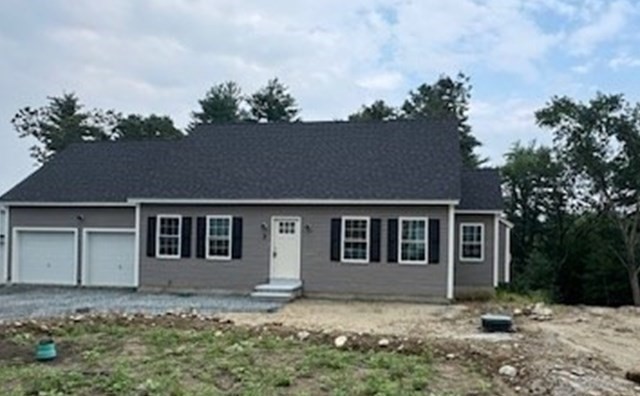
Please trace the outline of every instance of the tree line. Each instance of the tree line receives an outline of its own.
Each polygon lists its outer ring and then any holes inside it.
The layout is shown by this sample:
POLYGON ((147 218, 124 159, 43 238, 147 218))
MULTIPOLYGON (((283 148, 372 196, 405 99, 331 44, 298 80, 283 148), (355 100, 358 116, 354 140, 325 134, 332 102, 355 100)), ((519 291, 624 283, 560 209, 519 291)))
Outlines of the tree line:
MULTIPOLYGON (((46 105, 38 108, 26 107, 19 110, 11 122, 21 137, 34 137, 37 143, 31 148, 31 155, 38 163, 44 163, 54 154, 72 143, 86 141, 115 140, 135 140, 156 138, 167 139, 179 138, 192 131, 200 124, 246 122, 292 122, 301 121, 300 114, 301 110, 287 86, 274 77, 266 85, 249 95, 244 95, 241 88, 234 80, 213 85, 198 102, 198 109, 191 113, 191 121, 184 132, 175 127, 171 118, 166 115, 146 115, 134 114, 124 115, 114 110, 85 110, 78 97, 73 93, 66 93, 60 96, 49 97, 46 105)), ((424 83, 408 93, 407 99, 399 109, 393 108, 380 99, 366 105, 348 117, 349 121, 380 121, 396 119, 437 118, 451 118, 457 122, 461 143, 461 152, 464 164, 470 167, 477 167, 486 162, 475 151, 481 144, 473 135, 467 117, 471 87, 468 76, 460 74, 455 78, 443 75, 433 84, 424 83)))
MULTIPOLYGON (((505 155, 505 164, 501 167, 506 215, 514 225, 512 240, 512 284, 506 287, 519 292, 543 292, 556 302, 575 304, 580 303, 604 305, 640 304, 640 104, 629 103, 622 94, 599 94, 584 103, 567 97, 554 97, 535 114, 536 124, 553 135, 552 145, 516 142, 505 155)), ((49 98, 45 106, 38 108, 24 107, 11 120, 21 137, 32 136, 38 141, 32 148, 32 156, 40 163, 46 162, 54 153, 75 142, 102 140, 134 140, 155 138, 170 139, 182 137, 201 124, 240 122, 300 122, 300 108, 286 85, 275 78, 251 95, 244 95, 239 85, 231 80, 212 86, 198 102, 198 109, 191 113, 191 121, 184 132, 175 127, 171 118, 165 115, 122 114, 112 110, 85 110, 74 93, 49 98)), ((459 74, 453 78, 443 74, 433 83, 424 83, 410 91, 402 104, 394 107, 381 100, 363 106, 348 117, 349 121, 360 122, 426 118, 448 118, 456 121, 462 159, 466 168, 480 167, 486 160, 475 152, 481 144, 474 136, 468 118, 469 101, 472 88, 468 76, 459 74)))

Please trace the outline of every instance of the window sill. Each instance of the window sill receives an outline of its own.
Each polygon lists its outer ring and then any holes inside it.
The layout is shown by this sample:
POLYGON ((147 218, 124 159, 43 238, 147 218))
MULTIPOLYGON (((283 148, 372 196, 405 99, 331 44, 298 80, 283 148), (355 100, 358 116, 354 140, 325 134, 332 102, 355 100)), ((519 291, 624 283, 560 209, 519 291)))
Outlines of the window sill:
POLYGON ((161 260, 179 260, 183 257, 177 256, 162 256, 156 255, 156 257, 154 258, 161 260))
POLYGON ((398 263, 399 265, 416 266, 425 266, 429 264, 428 262, 420 262, 402 261, 404 262, 399 261, 398 263))
POLYGON ((205 257, 206 260, 209 261, 225 262, 229 262, 233 260, 232 259, 231 257, 218 257, 212 256, 214 257, 205 257))
POLYGON ((346 260, 342 260, 341 259, 340 264, 351 265, 367 265, 371 263, 368 261, 356 261, 346 260))
POLYGON ((480 264, 485 262, 484 258, 480 259, 476 259, 466 258, 465 259, 461 258, 459 260, 460 263, 465 264, 480 264))

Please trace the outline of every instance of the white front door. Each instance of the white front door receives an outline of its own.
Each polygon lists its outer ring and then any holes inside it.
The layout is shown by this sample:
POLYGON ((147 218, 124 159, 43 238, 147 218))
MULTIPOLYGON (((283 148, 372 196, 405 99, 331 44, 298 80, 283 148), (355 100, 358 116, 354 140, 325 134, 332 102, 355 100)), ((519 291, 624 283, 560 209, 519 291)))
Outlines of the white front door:
POLYGON ((272 217, 271 248, 271 279, 300 279, 301 235, 301 222, 299 217, 272 217))
POLYGON ((83 251, 83 271, 82 282, 84 286, 135 287, 135 235, 134 230, 85 229, 83 251))

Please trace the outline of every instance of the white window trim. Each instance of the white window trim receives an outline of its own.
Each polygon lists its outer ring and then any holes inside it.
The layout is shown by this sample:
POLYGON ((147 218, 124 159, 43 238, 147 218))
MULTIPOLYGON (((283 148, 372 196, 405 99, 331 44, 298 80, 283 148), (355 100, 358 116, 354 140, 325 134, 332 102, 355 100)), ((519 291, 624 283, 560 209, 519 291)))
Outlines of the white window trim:
POLYGON ((485 224, 476 222, 464 222, 460 223, 459 234, 459 260, 462 262, 483 262, 485 258, 485 224), (464 257, 463 252, 463 242, 464 244, 463 235, 463 231, 464 227, 480 227, 481 232, 480 251, 480 258, 464 257))
POLYGON ((341 239, 340 243, 341 257, 341 262, 344 263, 367 264, 370 262, 370 248, 371 238, 370 221, 370 217, 366 216, 342 216, 341 219, 341 239), (366 220, 366 259, 349 259, 345 258, 345 247, 346 225, 346 221, 350 220, 366 220))
POLYGON ((163 259, 181 259, 182 229, 182 215, 164 214, 161 215, 157 215, 156 222, 156 258, 163 259), (160 254, 160 235, 161 227, 160 227, 162 219, 178 219, 178 235, 173 237, 178 237, 178 247, 176 255, 172 255, 160 254))
POLYGON ((232 259, 233 237, 233 216, 229 215, 206 215, 206 233, 205 256, 207 260, 228 261, 232 259), (226 256, 210 255, 210 224, 210 219, 227 219, 229 222, 229 244, 228 255, 226 256))
POLYGON ((429 252, 429 248, 428 244, 429 238, 429 217, 398 217, 398 264, 417 265, 424 265, 428 264, 429 252), (425 245, 425 260, 402 260, 402 225, 403 221, 416 221, 414 220, 425 221, 425 237, 424 241, 425 245))

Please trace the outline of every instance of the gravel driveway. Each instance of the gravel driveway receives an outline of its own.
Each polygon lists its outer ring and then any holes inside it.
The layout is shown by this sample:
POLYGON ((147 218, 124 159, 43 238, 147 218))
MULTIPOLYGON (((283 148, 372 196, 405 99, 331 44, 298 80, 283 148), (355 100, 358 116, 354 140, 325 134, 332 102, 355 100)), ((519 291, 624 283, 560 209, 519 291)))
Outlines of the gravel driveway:
POLYGON ((54 288, 47 287, 37 288, 30 288, 18 286, 0 287, 0 321, 61 316, 73 314, 79 309, 84 310, 88 309, 92 312, 110 312, 160 314, 169 311, 186 311, 194 309, 203 314, 213 314, 227 312, 271 312, 279 309, 283 305, 279 303, 253 300, 249 297, 237 296, 202 295, 191 294, 187 295, 162 293, 149 293, 120 290, 98 289, 54 288))

